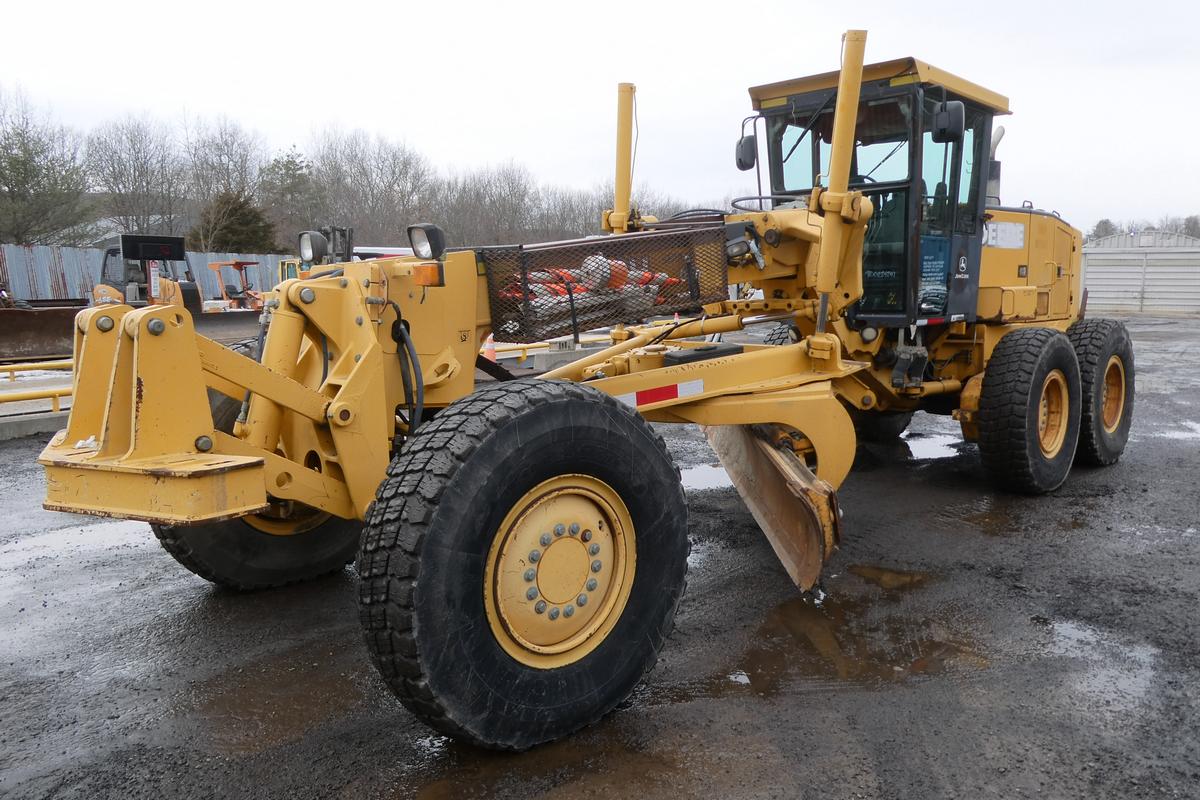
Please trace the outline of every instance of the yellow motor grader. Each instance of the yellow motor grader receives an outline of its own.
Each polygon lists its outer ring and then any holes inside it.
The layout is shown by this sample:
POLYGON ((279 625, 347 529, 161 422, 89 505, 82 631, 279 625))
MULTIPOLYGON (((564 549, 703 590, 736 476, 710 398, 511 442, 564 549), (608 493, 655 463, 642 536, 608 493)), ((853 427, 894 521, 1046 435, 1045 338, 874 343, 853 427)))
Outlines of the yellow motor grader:
POLYGON ((841 537, 835 491, 850 470, 858 429, 897 432, 915 409, 955 415, 997 483, 1034 494, 1058 487, 1074 462, 1111 464, 1125 448, 1133 405, 1133 359, 1128 335, 1118 322, 1082 319, 1079 233, 1053 214, 989 203, 994 117, 1008 112, 1006 98, 911 58, 863 67, 864 31, 844 36, 841 71, 750 89, 754 107, 736 149, 738 164, 770 183, 728 213, 692 212, 659 221, 630 205, 632 85, 618 88, 617 190, 601 236, 571 242, 450 250, 436 225, 410 227, 414 256, 325 265, 321 236, 301 235, 308 277, 284 280, 267 299, 262 342, 228 349, 196 334, 191 316, 178 306, 103 306, 80 312, 75 330, 75 403, 67 426, 44 450, 48 508, 148 521, 166 550, 193 573, 241 590, 275 586, 338 570, 357 556, 361 623, 372 659, 405 706, 436 730, 486 747, 520 749, 563 736, 599 718, 625 699, 662 649, 683 590, 688 549, 686 504, 677 469, 650 422, 697 423, 705 433, 791 577, 802 590, 812 587, 841 537), (526 342, 609 326, 612 346, 534 379, 515 379, 477 354, 484 338, 526 342), (758 324, 776 325, 777 343, 737 344, 716 337, 758 324), (730 299, 730 285, 762 290, 757 299, 730 299), (477 363, 496 379, 476 386, 477 363))

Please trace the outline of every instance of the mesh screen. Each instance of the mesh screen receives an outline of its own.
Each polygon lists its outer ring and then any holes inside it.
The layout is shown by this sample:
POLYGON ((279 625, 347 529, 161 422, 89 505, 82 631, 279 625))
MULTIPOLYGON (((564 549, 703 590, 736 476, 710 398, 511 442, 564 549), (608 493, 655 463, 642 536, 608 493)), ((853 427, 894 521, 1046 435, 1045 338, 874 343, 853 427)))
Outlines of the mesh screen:
POLYGON ((525 343, 616 324, 641 322, 651 317, 696 311, 702 305, 727 299, 727 278, 723 227, 717 226, 665 232, 634 233, 557 243, 482 248, 478 253, 486 271, 493 332, 498 341, 525 343))

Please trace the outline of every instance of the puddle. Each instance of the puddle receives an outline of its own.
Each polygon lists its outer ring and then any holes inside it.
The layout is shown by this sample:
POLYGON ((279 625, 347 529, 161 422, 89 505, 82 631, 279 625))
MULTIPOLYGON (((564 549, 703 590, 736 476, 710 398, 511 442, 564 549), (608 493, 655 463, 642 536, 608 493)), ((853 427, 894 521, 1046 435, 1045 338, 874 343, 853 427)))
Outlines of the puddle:
POLYGON ((716 542, 709 540, 704 540, 700 541, 692 540, 690 550, 687 561, 689 571, 694 570, 710 560, 716 552, 717 553, 722 549, 716 542))
POLYGON ((881 567, 855 564, 848 567, 847 571, 860 577, 888 591, 915 586, 923 583, 930 577, 928 573, 911 571, 895 570, 881 567))
POLYGON ((947 434, 906 432, 900 437, 907 446, 914 460, 928 460, 952 457, 959 453, 958 447, 963 441, 959 436, 947 434))
POLYGON ((1180 420, 1181 423, 1187 430, 1175 430, 1163 431, 1152 434, 1157 438, 1163 438, 1179 440, 1200 440, 1200 423, 1184 420, 1180 420))
MULTIPOLYGON (((919 618, 909 617, 909 605, 892 598, 830 597, 818 606, 810 597, 797 597, 773 609, 755 632, 742 655, 720 673, 693 684, 670 687, 646 687, 641 703, 670 704, 708 698, 745 694, 768 697, 782 694, 835 691, 848 685, 874 687, 917 679, 953 670, 986 668, 989 662, 966 636, 960 634, 947 624, 923 615, 919 618)), ((929 575, 864 567, 853 571, 879 586, 914 587, 928 579, 929 575)))
POLYGON ((1021 529, 1022 525, 1016 513, 1016 509, 1021 503, 1003 495, 984 495, 966 502, 948 505, 933 512, 933 522, 937 528, 952 533, 962 533, 966 529, 989 535, 1007 535, 1021 529))
POLYGON ((391 797, 421 800, 462 800, 503 796, 540 797, 631 797, 672 793, 687 777, 679 756, 654 741, 652 750, 647 743, 625 741, 615 726, 603 724, 562 740, 543 745, 523 753, 496 753, 449 743, 438 753, 432 766, 446 775, 427 783, 414 793, 400 786, 391 797))
POLYGON ((1097 701, 1106 713, 1121 713, 1135 710, 1150 691, 1155 674, 1159 650, 1147 644, 1122 642, 1106 632, 1079 622, 1071 621, 1055 621, 1051 626, 1050 653, 1087 662, 1082 670, 1070 677, 1070 684, 1078 693, 1097 701))
POLYGON ((328 720, 350 712, 361 703, 362 693, 353 678, 353 666, 337 673, 336 655, 324 651, 314 654, 312 646, 293 648, 241 668, 228 671, 197 684, 178 712, 187 724, 193 721, 201 726, 204 733, 192 738, 205 738, 213 751, 228 755, 253 754, 298 740, 328 720))
POLYGON ((732 482, 726 470, 721 465, 696 465, 681 469, 681 481, 685 491, 701 491, 721 488, 732 487, 732 482))

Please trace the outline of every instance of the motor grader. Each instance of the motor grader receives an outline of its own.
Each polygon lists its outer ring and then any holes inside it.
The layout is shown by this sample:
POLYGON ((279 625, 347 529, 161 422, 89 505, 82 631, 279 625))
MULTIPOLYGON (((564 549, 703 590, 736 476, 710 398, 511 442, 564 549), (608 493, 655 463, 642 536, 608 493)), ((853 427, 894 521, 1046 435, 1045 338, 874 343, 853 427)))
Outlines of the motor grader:
MULTIPOLYGON (((659 220, 630 205, 632 85, 619 87, 616 192, 603 237, 533 245, 448 249, 436 225, 409 228, 415 256, 316 266, 307 277, 282 281, 267 301, 263 344, 229 349, 195 334, 192 318, 180 307, 100 307, 80 312, 75 333, 75 402, 68 424, 44 450, 48 508, 149 521, 162 544, 183 566, 216 583, 246 590, 274 586, 338 570, 357 556, 360 617, 372 661, 407 708, 440 732, 484 746, 516 750, 557 738, 597 720, 624 699, 659 656, 683 591, 688 550, 687 507, 677 469, 651 422, 699 424, 796 585, 810 589, 842 536, 835 491, 850 470, 859 429, 885 420, 895 432, 914 409, 955 415, 999 485, 1036 494, 1056 488, 1076 461, 1111 464, 1124 450, 1133 406, 1133 358, 1125 328, 1107 320, 1083 320, 1079 233, 1053 214, 988 203, 993 117, 1009 112, 1006 98, 911 58, 864 66, 865 32, 844 36, 841 71, 750 89, 754 112, 744 123, 736 160, 770 184, 729 213, 695 212, 659 220), (492 381, 477 386, 475 368, 483 339, 524 342, 610 325, 612 346, 536 378, 513 379, 491 365, 492 381), (737 344, 716 339, 756 324, 781 325, 779 344, 737 344), (762 297, 732 300, 727 287, 748 285, 762 297)), ((305 261, 321 263, 321 238, 302 234, 305 261)))

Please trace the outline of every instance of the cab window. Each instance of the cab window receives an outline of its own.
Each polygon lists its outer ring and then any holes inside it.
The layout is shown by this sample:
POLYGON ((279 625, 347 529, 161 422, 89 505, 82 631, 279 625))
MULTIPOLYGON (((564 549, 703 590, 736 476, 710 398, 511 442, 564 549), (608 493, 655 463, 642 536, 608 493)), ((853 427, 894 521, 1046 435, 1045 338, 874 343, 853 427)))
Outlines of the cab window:
MULTIPOLYGON (((834 114, 833 103, 818 113, 821 104, 793 109, 790 113, 770 116, 767 120, 773 192, 806 192, 817 185, 827 186, 834 114), (804 127, 811 121, 811 128, 804 127)), ((860 104, 850 174, 850 185, 861 188, 877 183, 907 182, 909 175, 909 152, 913 97, 907 95, 864 99, 860 104)))

